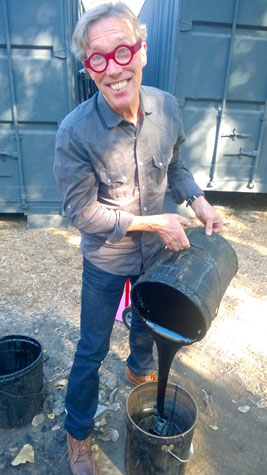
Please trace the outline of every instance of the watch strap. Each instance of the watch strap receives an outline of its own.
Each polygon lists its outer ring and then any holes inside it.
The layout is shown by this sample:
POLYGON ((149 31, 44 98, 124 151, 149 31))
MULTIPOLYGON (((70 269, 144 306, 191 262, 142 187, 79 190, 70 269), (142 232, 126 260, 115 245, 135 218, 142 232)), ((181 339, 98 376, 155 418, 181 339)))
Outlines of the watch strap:
POLYGON ((200 197, 201 196, 203 196, 203 194, 196 194, 194 195, 193 195, 187 199, 186 206, 187 207, 192 205, 196 199, 200 197))

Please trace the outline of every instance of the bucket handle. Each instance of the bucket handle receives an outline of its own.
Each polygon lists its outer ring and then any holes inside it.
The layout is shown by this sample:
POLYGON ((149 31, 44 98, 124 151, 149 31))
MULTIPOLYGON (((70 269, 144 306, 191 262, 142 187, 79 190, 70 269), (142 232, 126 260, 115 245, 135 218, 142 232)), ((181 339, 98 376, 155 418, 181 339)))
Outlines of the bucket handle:
MULTIPOLYGON (((173 445, 163 445, 161 448, 161 450, 170 454, 171 455, 180 462, 182 463, 186 463, 190 460, 188 459, 184 460, 179 457, 175 454, 173 453, 171 449, 175 448, 174 447, 173 445)), ((191 447, 190 448, 191 450, 191 447)))
POLYGON ((180 458, 176 455, 170 450, 168 450, 169 455, 170 454, 180 462, 182 463, 186 463, 190 460, 188 459, 184 460, 180 458))

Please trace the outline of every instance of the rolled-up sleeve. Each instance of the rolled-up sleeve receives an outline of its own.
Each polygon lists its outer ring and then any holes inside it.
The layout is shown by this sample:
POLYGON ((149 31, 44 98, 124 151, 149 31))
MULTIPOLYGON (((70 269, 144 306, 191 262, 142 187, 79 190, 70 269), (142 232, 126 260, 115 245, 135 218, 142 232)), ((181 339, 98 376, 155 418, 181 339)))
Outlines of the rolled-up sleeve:
POLYGON ((190 197, 196 194, 203 194, 203 192, 199 186, 196 183, 191 172, 185 165, 181 157, 180 153, 182 144, 185 140, 185 136, 181 114, 178 104, 177 105, 177 109, 179 129, 178 136, 176 143, 173 149, 173 156, 170 164, 168 170, 168 182, 172 199, 178 204, 181 204, 185 199, 190 197))
POLYGON ((60 128, 56 136, 55 153, 54 172, 56 180, 63 202, 63 208, 71 225, 89 234, 97 234, 105 237, 107 241, 114 242, 119 241, 126 233, 128 228, 134 217, 131 213, 118 209, 110 209, 97 201, 98 193, 98 179, 87 153, 82 144, 78 143, 69 129, 60 128))

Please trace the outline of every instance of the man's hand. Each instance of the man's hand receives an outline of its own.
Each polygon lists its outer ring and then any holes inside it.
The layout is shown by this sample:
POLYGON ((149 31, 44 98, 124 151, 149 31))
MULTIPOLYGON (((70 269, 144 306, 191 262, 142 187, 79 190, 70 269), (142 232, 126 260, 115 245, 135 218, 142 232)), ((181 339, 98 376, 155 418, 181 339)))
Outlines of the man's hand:
POLYGON ((190 221, 186 218, 177 214, 166 213, 159 215, 139 216, 135 216, 132 222, 127 229, 127 231, 144 231, 157 232, 162 239, 168 249, 175 251, 186 249, 190 247, 189 241, 184 231, 183 226, 190 226, 190 221))
POLYGON ((186 218, 177 214, 173 214, 165 213, 156 217, 158 218, 155 231, 159 234, 168 249, 175 251, 186 249, 190 247, 189 241, 184 231, 183 226, 190 226, 190 221, 186 218))
POLYGON ((207 236, 211 236, 213 231, 216 232, 221 232, 223 228, 223 219, 202 195, 195 200, 191 206, 195 213, 197 218, 205 225, 205 232, 207 236))

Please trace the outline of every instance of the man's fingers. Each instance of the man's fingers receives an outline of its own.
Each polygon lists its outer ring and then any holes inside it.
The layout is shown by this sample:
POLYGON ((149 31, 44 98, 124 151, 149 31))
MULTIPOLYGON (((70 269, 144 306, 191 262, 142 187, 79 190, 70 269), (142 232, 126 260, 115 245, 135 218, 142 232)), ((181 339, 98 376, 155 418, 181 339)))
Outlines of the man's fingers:
POLYGON ((158 235, 159 234, 163 240, 167 248, 174 251, 177 251, 189 248, 190 244, 188 239, 185 233, 183 226, 190 226, 191 222, 186 218, 177 214, 163 214, 163 223, 158 231, 158 235))
POLYGON ((185 234, 179 238, 171 241, 169 239, 167 243, 166 241, 166 248, 170 249, 168 250, 177 251, 182 250, 190 248, 190 243, 186 235, 185 234))
POLYGON ((221 232, 223 227, 223 222, 221 219, 217 221, 215 221, 211 218, 207 220, 205 226, 205 232, 207 236, 211 236, 213 231, 216 232, 221 232))
POLYGON ((223 227, 223 221, 222 219, 217 222, 213 224, 215 225, 213 227, 214 231, 215 231, 219 233, 222 231, 223 227))
POLYGON ((213 226, 213 222, 211 221, 207 221, 205 227, 205 233, 207 236, 211 236, 212 234, 213 226))
POLYGON ((177 216, 180 224, 181 224, 185 226, 190 226, 191 224, 190 220, 185 217, 178 215, 177 216))

